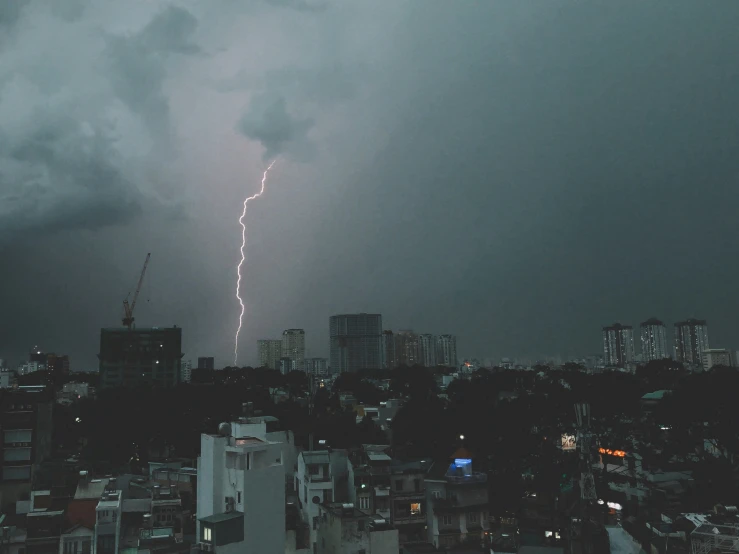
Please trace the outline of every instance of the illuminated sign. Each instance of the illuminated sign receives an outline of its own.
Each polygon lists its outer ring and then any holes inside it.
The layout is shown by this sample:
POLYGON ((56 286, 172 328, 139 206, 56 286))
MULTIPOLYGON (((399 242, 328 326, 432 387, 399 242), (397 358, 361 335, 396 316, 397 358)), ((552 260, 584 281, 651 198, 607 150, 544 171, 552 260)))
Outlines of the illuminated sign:
POLYGON ((469 465, 472 463, 472 459, 455 459, 454 462, 456 466, 460 466, 469 465))
POLYGON ((574 435, 566 434, 561 434, 561 446, 563 451, 571 451, 576 449, 576 438, 574 435))
POLYGON ((625 451, 619 450, 614 450, 602 448, 599 448, 599 453, 618 457, 624 458, 626 455, 625 451))

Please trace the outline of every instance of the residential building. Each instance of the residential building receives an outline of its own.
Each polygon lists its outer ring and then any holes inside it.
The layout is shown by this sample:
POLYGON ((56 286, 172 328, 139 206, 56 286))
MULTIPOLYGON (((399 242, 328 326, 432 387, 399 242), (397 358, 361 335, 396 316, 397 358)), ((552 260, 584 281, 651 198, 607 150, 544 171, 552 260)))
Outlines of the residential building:
POLYGON ((3 389, 0 393, 0 430, 2 434, 0 445, 0 511, 14 503, 22 497, 30 494, 33 475, 37 466, 52 454, 53 409, 54 402, 53 391, 43 386, 22 386, 14 389, 3 389))
POLYGON ((305 363, 305 371, 310 374, 318 376, 324 376, 328 375, 328 370, 329 370, 327 358, 306 358, 305 363))
POLYGON ((391 486, 390 490, 391 506, 391 522, 398 531, 400 544, 426 541, 426 520, 427 502, 425 497, 424 478, 427 471, 431 465, 431 460, 425 460, 413 462, 397 462, 393 460, 391 467, 391 486))
POLYGON ((732 367, 733 366, 732 362, 731 353, 728 349, 705 349, 702 353, 702 366, 705 372, 716 366, 732 367))
POLYGON ((390 519, 391 513, 390 487, 391 483, 391 467, 392 459, 387 453, 390 447, 386 445, 379 445, 363 444, 360 449, 352 454, 349 465, 349 501, 355 505, 364 512, 372 515, 376 514, 385 519, 390 519))
POLYGON ((388 369, 392 369, 398 366, 397 362, 395 348, 395 339, 392 330, 384 330, 382 336, 382 343, 383 359, 382 367, 388 369))
POLYGON ((15 373, 9 369, 3 368, 0 365, 0 389, 11 388, 15 380, 15 373))
POLYGON ((431 368, 437 366, 436 357, 436 343, 435 336, 431 334, 421 334, 418 338, 419 362, 424 367, 431 368))
POLYGON ((603 327, 603 345, 605 362, 606 366, 615 367, 625 367, 634 361, 634 352, 633 329, 631 326, 626 326, 616 323, 611 326, 603 327))
POLYGON ((280 360, 278 369, 284 376, 291 371, 296 370, 296 361, 288 357, 281 357, 280 360))
POLYGON ((197 368, 201 370, 211 370, 211 371, 215 369, 214 357, 198 357, 198 363, 197 368))
POLYGON ((196 534, 201 551, 229 554, 236 552, 245 554, 283 553, 285 549, 286 504, 285 491, 285 472, 280 443, 247 436, 238 436, 240 428, 233 432, 231 424, 221 423, 218 434, 201 434, 201 455, 198 459, 197 529, 196 534))
POLYGON ((377 369, 383 366, 383 345, 382 318, 380 314, 373 314, 361 313, 359 314, 345 314, 331 316, 329 321, 330 341, 330 365, 332 373, 355 372, 361 369, 377 369))
POLYGON ((257 341, 258 356, 259 360, 258 363, 260 367, 264 367, 275 370, 280 369, 280 359, 282 356, 282 340, 263 339, 257 341))
POLYGON ((119 546, 122 537, 121 533, 122 513, 122 496, 121 491, 115 489, 109 482, 101 496, 96 508, 96 523, 94 533, 95 554, 119 554, 119 546))
POLYGON ((70 364, 68 355, 58 356, 54 353, 46 354, 46 369, 53 374, 68 375, 70 371, 70 364))
POLYGON ((57 402, 63 404, 70 404, 87 397, 91 395, 91 390, 94 392, 90 387, 88 383, 84 383, 70 382, 63 385, 62 390, 57 393, 57 402))
POLYGON ((483 541, 485 531, 489 529, 487 512, 489 500, 488 495, 487 474, 473 471, 473 460, 471 454, 461 447, 452 457, 451 463, 434 463, 429 471, 425 481, 427 512, 427 540, 437 548, 449 549, 466 543, 479 544, 483 541))
POLYGON ((456 340, 456 336, 448 334, 436 336, 436 364, 442 366, 452 368, 457 368, 458 366, 456 340))
POLYGON ((279 444, 286 480, 292 481, 297 461, 297 451, 293 432, 283 428, 278 418, 271 416, 251 416, 252 408, 250 403, 245 403, 244 408, 245 416, 231 423, 232 432, 234 436, 243 437, 253 437, 263 441, 279 444))
POLYGON ((420 363, 419 342, 418 335, 411 330, 400 330, 395 336, 395 350, 398 365, 411 367, 420 363))
POLYGON ((188 360, 181 363, 181 372, 180 383, 190 383, 192 378, 192 360, 188 360))
POLYGON ((319 507, 319 519, 318 538, 315 551, 319 554, 343 554, 352 553, 375 554, 397 554, 400 550, 398 538, 398 531, 386 520, 375 516, 371 516, 360 510, 350 503, 321 503, 319 507))
POLYGON ((282 337, 281 354, 283 358, 288 357, 292 362, 292 369, 295 370, 303 371, 305 366, 305 333, 303 329, 290 329, 283 331, 282 337))
POLYGON ((675 351, 676 360, 686 365, 695 367, 696 366, 702 365, 703 355, 703 351, 709 349, 708 329, 706 320, 689 319, 688 320, 676 323, 674 329, 675 351))
POLYGON ((652 318, 640 324, 642 362, 646 362, 665 359, 670 357, 670 353, 668 346, 666 327, 663 322, 655 318, 652 318))
POLYGON ((176 326, 172 328, 105 328, 101 330, 101 338, 99 360, 100 385, 102 389, 118 386, 127 386, 152 385, 170 387, 178 385, 181 377, 181 359, 183 355, 181 349, 182 329, 176 326))
POLYGON ((307 524, 310 530, 310 544, 315 545, 317 538, 319 511, 318 507, 320 503, 343 500, 339 481, 341 474, 340 467, 347 468, 347 453, 343 451, 318 450, 320 451, 304 451, 298 455, 294 481, 295 491, 302 520, 307 524))

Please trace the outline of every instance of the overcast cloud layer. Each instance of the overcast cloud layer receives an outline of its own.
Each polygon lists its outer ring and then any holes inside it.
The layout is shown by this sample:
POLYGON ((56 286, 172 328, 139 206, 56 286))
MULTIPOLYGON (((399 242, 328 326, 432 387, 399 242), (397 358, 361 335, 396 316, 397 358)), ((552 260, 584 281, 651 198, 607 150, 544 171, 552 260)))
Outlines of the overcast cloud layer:
POLYGON ((100 327, 119 325, 121 301, 134 285, 147 251, 153 256, 137 313, 139 325, 180 325, 184 330, 186 359, 215 354, 219 366, 229 362, 238 310, 233 296, 240 202, 257 190, 263 166, 277 157, 265 196, 250 206, 241 361, 255 363, 255 341, 294 327, 306 328, 309 356, 327 356, 329 314, 359 311, 381 312, 387 328, 458 334, 461 356, 487 357, 586 354, 600 351, 600 326, 617 321, 636 325, 654 314, 669 323, 691 316, 709 319, 711 346, 739 348, 738 303, 734 292, 739 224, 739 66, 739 2, 706 5, 692 0, 653 2, 460 2, 445 0, 313 0, 113 2, 92 0, 11 0, 0 5, 0 354, 14 365, 33 344, 70 355, 77 369, 95 367, 100 327))

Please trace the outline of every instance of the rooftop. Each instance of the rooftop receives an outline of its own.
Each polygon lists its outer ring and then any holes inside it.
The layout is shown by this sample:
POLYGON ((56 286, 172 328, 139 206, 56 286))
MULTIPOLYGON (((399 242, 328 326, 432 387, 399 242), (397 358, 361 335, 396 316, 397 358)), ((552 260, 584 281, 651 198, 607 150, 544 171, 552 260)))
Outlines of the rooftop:
POLYGON ((232 512, 216 514, 198 519, 204 523, 214 524, 226 521, 235 520, 243 517, 244 514, 242 512, 234 511, 232 512))
POLYGON ((109 479, 105 478, 106 479, 93 479, 90 481, 83 481, 78 484, 74 497, 75 500, 99 500, 108 484, 109 479))
POLYGON ((328 451, 305 451, 300 454, 304 459, 305 464, 314 464, 321 463, 326 464, 330 463, 330 456, 328 451))
POLYGON ((368 452, 367 456, 369 460, 374 462, 381 461, 391 461, 392 458, 388 455, 383 452, 368 452))
POLYGON ((662 400, 665 395, 670 393, 670 390, 660 390, 644 394, 641 400, 662 400))

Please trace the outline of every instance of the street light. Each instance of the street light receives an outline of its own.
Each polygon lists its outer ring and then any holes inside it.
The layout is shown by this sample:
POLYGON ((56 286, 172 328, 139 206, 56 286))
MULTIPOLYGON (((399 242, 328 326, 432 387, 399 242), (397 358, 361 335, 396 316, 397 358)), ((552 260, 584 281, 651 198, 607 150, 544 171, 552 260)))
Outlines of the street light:
POLYGON ((465 438, 466 437, 462 434, 460 434, 459 437, 460 440, 464 440, 465 438))

